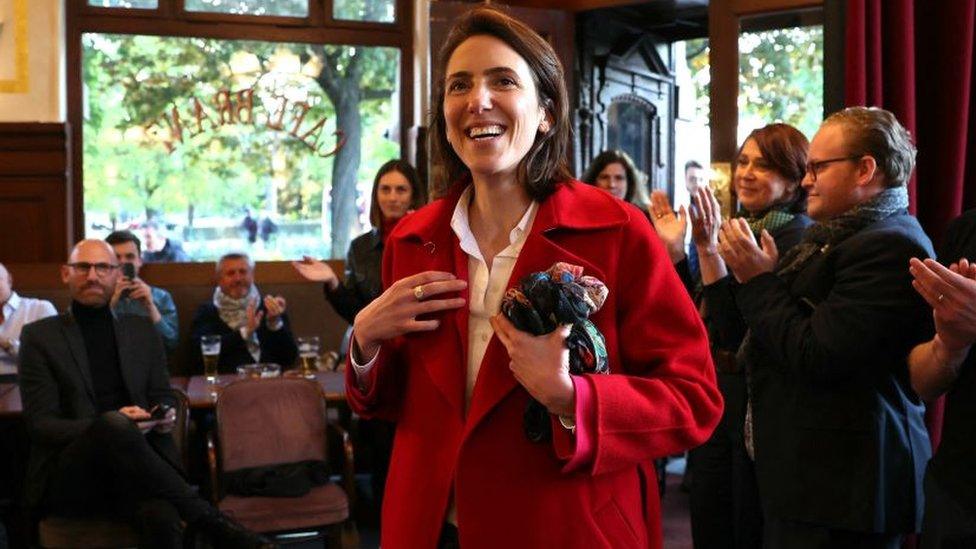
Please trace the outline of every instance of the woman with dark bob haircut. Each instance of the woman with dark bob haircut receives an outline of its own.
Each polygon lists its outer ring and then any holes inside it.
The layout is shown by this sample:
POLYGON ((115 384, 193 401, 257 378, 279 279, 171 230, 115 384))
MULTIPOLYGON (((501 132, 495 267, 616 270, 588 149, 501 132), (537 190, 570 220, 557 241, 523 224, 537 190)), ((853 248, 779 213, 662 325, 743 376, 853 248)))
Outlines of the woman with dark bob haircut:
POLYGON ((446 178, 439 182, 440 198, 403 221, 390 237, 383 262, 384 293, 356 316, 346 384, 351 409, 363 416, 396 420, 397 431, 383 506, 381 544, 385 549, 452 547, 662 547, 658 498, 651 460, 704 442, 719 418, 721 407, 703 325, 645 218, 600 190, 571 179, 564 161, 570 132, 563 71, 550 44, 522 23, 492 8, 475 8, 457 20, 439 55, 431 137, 432 160, 446 178), (504 293, 528 275, 545 270, 562 261, 607 285, 602 307, 589 318, 604 337, 609 374, 569 375, 568 325, 538 337, 519 330, 499 312, 504 293), (541 404, 547 435, 529 438, 522 421, 531 398, 541 404))
MULTIPOLYGON (((696 547, 717 547, 752 548, 762 546, 762 514, 753 464, 746 450, 743 428, 746 418, 747 391, 745 374, 735 355, 746 333, 746 326, 733 297, 735 283, 718 253, 718 236, 721 223, 720 206, 710 187, 699 187, 693 198, 696 207, 691 210, 692 234, 699 261, 706 318, 719 385, 725 401, 725 409, 719 426, 705 444, 691 451, 690 458, 692 465, 691 502, 692 533, 696 547)), ((813 222, 804 214, 806 193, 802 186, 809 144, 804 135, 791 125, 776 123, 752 131, 738 150, 733 177, 733 187, 743 218, 759 241, 764 232, 773 238, 780 253, 784 254, 799 242, 805 229, 813 222)), ((684 253, 684 226, 675 231, 671 226, 684 224, 683 215, 676 216, 666 201, 654 196, 652 200, 652 215, 659 234, 670 249, 678 270, 686 280, 690 278, 684 253)))
POLYGON ((630 156, 624 151, 612 149, 601 152, 592 162, 582 178, 582 182, 599 187, 614 196, 645 210, 649 207, 649 202, 646 189, 642 181, 642 177, 630 156))

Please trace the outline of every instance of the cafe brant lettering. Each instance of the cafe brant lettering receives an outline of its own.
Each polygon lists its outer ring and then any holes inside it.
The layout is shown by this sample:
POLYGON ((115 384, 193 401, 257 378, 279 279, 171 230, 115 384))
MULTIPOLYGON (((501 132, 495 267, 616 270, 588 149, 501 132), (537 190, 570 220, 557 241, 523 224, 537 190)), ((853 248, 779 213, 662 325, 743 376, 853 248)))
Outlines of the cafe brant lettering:
POLYGON ((308 114, 312 107, 307 101, 292 101, 280 93, 256 94, 256 87, 235 91, 225 89, 217 90, 208 103, 195 96, 188 99, 182 111, 176 103, 143 128, 147 135, 161 143, 171 153, 185 142, 207 131, 213 131, 230 124, 239 125, 245 124, 276 131, 284 132, 306 145, 314 154, 324 157, 335 155, 345 143, 345 136, 341 129, 336 129, 332 135, 336 138, 331 147, 328 139, 323 137, 328 117, 306 120, 308 114))

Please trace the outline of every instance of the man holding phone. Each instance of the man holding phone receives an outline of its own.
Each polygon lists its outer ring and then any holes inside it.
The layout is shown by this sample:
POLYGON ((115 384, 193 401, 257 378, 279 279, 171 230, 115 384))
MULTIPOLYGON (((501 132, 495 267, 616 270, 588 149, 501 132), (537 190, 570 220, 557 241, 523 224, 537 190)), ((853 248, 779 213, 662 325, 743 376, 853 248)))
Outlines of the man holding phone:
POLYGON ((117 315, 135 315, 149 317, 163 340, 167 353, 173 353, 178 345, 178 320, 176 306, 170 294, 165 290, 149 285, 137 276, 142 265, 140 239, 130 231, 123 230, 111 232, 105 239, 112 247, 120 264, 122 276, 111 299, 111 307, 117 315))

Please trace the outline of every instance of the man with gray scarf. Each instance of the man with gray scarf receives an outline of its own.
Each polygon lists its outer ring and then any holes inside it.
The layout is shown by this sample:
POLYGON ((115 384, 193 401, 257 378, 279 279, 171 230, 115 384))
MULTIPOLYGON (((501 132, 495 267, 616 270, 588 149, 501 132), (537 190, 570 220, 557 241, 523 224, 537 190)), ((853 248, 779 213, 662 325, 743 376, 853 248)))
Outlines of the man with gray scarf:
POLYGON ((931 451, 923 419, 924 407, 910 386, 906 357, 913 346, 932 337, 932 313, 913 288, 906 268, 910 258, 932 256, 932 244, 908 209, 907 183, 914 168, 915 150, 909 134, 890 112, 875 108, 852 107, 828 117, 811 142, 804 186, 808 192, 808 215, 818 223, 808 228, 801 242, 780 259, 772 238, 763 233, 759 244, 741 220, 726 221, 721 230, 719 252, 740 284, 735 298, 750 330, 738 353, 749 374, 750 408, 745 427, 747 442, 753 453, 764 513, 764 546, 780 548, 898 548, 904 534, 919 531, 922 506, 922 476, 931 451))
POLYGON ((221 349, 218 365, 219 373, 234 373, 239 365, 260 362, 274 362, 286 368, 294 363, 298 353, 286 312, 286 302, 283 297, 267 295, 262 298, 253 282, 254 264, 248 255, 243 253, 227 253, 219 259, 216 266, 217 287, 214 292, 212 301, 201 305, 196 312, 191 326, 193 362, 191 373, 203 374, 203 364, 199 340, 206 335, 221 335, 221 349))

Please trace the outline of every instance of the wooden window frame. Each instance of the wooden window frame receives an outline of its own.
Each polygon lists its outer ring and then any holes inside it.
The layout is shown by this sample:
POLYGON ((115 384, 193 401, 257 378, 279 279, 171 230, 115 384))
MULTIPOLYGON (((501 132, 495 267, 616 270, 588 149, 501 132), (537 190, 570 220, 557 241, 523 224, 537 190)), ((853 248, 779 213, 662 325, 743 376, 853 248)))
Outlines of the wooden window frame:
POLYGON ((383 23, 337 20, 332 19, 333 0, 309 0, 309 16, 305 18, 184 12, 184 0, 160 0, 157 9, 109 8, 88 5, 87 0, 65 2, 66 40, 66 80, 68 120, 70 136, 68 209, 69 233, 75 242, 84 238, 85 226, 83 186, 82 51, 82 34, 99 33, 185 37, 231 40, 240 39, 274 42, 390 47, 400 49, 400 148, 404 152, 411 150, 410 129, 414 127, 414 83, 413 42, 414 11, 411 0, 395 0, 397 17, 395 23, 383 23))

